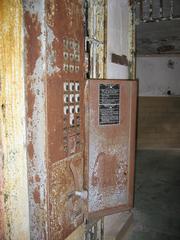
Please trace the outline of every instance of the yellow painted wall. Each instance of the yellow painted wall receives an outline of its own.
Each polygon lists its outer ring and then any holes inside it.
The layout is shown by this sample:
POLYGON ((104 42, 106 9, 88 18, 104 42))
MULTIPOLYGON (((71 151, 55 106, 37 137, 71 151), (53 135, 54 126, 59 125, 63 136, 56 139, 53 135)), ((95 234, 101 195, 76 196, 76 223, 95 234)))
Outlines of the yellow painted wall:
POLYGON ((27 177, 26 139, 25 122, 25 98, 23 70, 23 33, 22 10, 21 0, 1 0, 0 3, 0 79, 1 83, 0 102, 0 110, 1 134, 4 158, 3 166, 4 184, 4 190, 3 190, 5 206, 5 239, 22 240, 29 239, 29 223, 28 200, 27 177))

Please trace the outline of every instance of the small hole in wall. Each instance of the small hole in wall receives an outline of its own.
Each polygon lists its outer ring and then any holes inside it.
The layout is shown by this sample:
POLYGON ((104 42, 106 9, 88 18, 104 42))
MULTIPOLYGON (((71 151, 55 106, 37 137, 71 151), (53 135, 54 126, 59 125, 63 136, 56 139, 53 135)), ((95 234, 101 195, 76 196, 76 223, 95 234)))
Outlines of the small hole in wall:
POLYGON ((1 106, 3 111, 4 109, 5 111, 5 104, 3 104, 1 106))
POLYGON ((167 95, 171 95, 171 90, 168 90, 167 93, 167 95))
POLYGON ((170 59, 168 62, 168 68, 173 69, 174 69, 175 65, 175 62, 174 61, 170 59))

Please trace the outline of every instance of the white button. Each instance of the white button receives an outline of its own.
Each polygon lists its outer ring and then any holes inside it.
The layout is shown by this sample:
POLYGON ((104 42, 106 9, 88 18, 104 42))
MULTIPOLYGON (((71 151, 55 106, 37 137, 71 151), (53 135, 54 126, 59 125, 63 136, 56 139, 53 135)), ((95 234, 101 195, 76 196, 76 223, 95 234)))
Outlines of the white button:
POLYGON ((64 91, 68 91, 68 86, 69 88, 68 83, 68 82, 64 82, 64 91))
POLYGON ((70 113, 73 114, 74 112, 74 106, 70 106, 70 113))
POLYGON ((70 53, 70 60, 73 61, 74 59, 74 54, 72 53, 70 53))
POLYGON ((71 114, 70 117, 70 126, 74 126, 74 114, 71 114))
POLYGON ((74 101, 74 94, 70 94, 70 102, 73 103, 74 101))
POLYGON ((64 102, 67 103, 68 103, 68 95, 66 93, 64 96, 64 102))
POLYGON ((75 90, 78 91, 79 91, 80 87, 79 83, 77 81, 75 84, 75 90))
POLYGON ((78 73, 79 71, 79 66, 75 66, 75 72, 78 73))
POLYGON ((70 82, 70 91, 74 91, 74 82, 70 82))
POLYGON ((66 72, 68 72, 69 66, 68 64, 63 64, 63 70, 66 72))
POLYGON ((69 65, 69 70, 70 72, 74 72, 74 65, 69 65))
POLYGON ((65 60, 67 60, 69 55, 68 52, 64 52, 63 55, 65 60))
POLYGON ((69 111, 68 106, 64 106, 64 114, 67 115, 69 111))
POLYGON ((75 112, 78 113, 80 112, 80 108, 79 105, 76 105, 75 108, 75 112))
POLYGON ((78 102, 79 102, 80 98, 79 94, 76 94, 75 97, 75 101, 78 102))

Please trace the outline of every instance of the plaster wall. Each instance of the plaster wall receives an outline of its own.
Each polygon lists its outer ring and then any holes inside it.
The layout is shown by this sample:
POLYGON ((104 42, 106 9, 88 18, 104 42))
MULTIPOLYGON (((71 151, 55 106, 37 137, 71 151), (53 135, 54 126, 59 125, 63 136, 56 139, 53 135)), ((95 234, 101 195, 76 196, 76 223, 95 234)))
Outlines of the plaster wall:
POLYGON ((26 137, 25 110, 25 93, 24 68, 23 54, 24 50, 23 33, 22 24, 23 26, 23 11, 21 1, 17 0, 1 0, 0 3, 0 66, 0 117, 0 193, 0 239, 26 240, 30 239, 29 232, 29 215, 28 194, 27 171, 26 137))
POLYGON ((162 96, 171 95, 175 96, 180 95, 180 56, 173 57, 169 56, 159 57, 156 56, 152 57, 137 57, 137 70, 136 68, 137 77, 139 80, 139 95, 142 96, 162 96))
POLYGON ((111 78, 118 79, 118 78, 127 79, 128 77, 128 67, 123 65, 115 64, 111 62, 111 57, 112 53, 116 54, 121 56, 122 55, 128 56, 128 40, 129 18, 129 13, 128 15, 129 8, 129 4, 127 0, 109 0, 108 3, 108 9, 107 30, 107 78, 111 78))

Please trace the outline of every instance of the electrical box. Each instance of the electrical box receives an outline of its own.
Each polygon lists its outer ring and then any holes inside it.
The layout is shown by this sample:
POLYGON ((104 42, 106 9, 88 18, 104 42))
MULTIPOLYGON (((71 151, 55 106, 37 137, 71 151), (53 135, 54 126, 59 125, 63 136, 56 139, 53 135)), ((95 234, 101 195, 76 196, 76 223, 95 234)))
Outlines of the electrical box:
POLYGON ((135 145, 135 131, 137 86, 137 82, 129 80, 97 80, 93 79, 87 81, 86 92, 86 146, 85 154, 86 158, 85 167, 85 188, 88 189, 87 214, 89 218, 98 217, 129 209, 133 206, 133 192, 135 145))

